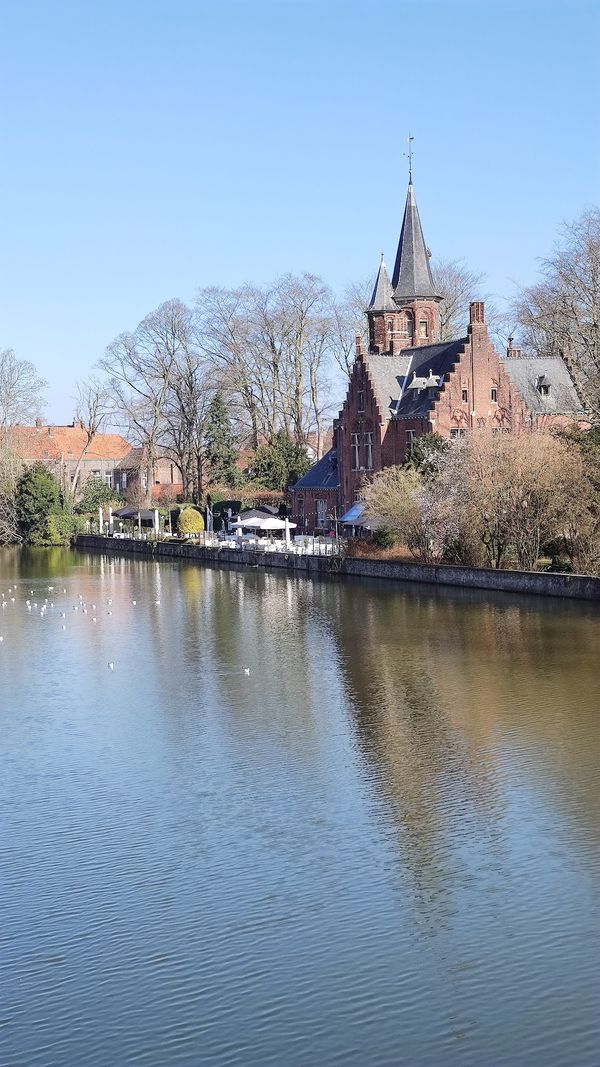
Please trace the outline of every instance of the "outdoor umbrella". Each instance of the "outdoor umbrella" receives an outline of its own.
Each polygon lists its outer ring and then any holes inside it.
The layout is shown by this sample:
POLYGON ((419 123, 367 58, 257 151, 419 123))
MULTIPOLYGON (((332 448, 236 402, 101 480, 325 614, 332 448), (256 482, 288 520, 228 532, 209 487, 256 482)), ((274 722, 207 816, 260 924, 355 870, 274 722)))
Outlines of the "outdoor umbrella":
POLYGON ((230 523, 230 528, 234 529, 249 528, 262 528, 261 524, 263 520, 255 516, 247 519, 240 518, 235 522, 230 523))
POLYGON ((289 527, 295 527, 297 524, 275 517, 271 517, 265 516, 264 520, 258 520, 256 524, 258 529, 269 531, 279 530, 283 530, 289 527))

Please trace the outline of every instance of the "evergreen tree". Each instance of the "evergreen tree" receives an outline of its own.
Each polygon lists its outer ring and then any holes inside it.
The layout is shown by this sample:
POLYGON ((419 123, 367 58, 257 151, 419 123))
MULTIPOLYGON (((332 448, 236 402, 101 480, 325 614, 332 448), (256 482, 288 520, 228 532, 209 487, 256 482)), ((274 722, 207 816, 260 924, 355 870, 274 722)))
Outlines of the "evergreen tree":
POLYGON ((438 433, 433 430, 416 438, 405 461, 405 466, 417 471, 426 478, 432 476, 436 471, 440 455, 448 449, 448 442, 438 433))
POLYGON ((25 543, 34 544, 44 543, 48 516, 60 512, 60 493, 58 484, 42 463, 35 463, 26 469, 19 479, 16 489, 16 516, 20 535, 25 543))
POLYGON ((238 480, 239 473, 235 465, 238 453, 234 441, 228 410, 222 393, 217 392, 208 408, 205 435, 205 457, 209 467, 209 484, 214 485, 221 485, 234 486, 238 480))
POLYGON ((286 435, 284 431, 278 431, 268 444, 259 447, 252 465, 254 475, 257 481, 267 488, 275 490, 284 490, 296 481, 310 468, 311 464, 304 445, 298 445, 286 435))

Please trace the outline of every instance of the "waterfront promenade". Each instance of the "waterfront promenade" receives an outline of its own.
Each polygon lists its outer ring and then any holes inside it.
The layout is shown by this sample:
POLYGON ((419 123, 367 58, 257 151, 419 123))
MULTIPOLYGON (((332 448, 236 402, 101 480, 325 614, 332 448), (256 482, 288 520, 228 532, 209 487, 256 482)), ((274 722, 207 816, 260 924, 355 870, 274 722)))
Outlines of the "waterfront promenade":
POLYGON ((75 547, 86 551, 131 554, 159 559, 182 558, 207 566, 257 568, 294 572, 315 577, 333 575, 381 579, 391 583, 408 582, 435 585, 597 601, 600 600, 600 578, 583 575, 481 569, 438 564, 426 564, 414 562, 395 562, 346 556, 340 553, 298 550, 267 551, 247 546, 243 551, 224 542, 206 545, 184 542, 103 537, 98 535, 80 535, 75 540, 75 547))

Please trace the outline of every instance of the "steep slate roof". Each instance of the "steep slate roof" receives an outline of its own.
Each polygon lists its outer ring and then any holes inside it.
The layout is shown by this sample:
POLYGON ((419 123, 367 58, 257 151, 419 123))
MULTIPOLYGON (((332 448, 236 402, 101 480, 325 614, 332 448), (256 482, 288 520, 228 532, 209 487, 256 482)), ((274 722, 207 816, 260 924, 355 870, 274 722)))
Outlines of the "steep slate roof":
POLYGON ((396 306, 393 299, 392 288, 383 254, 382 254, 379 268, 368 310, 375 311, 382 311, 395 310, 396 306))
POLYGON ((369 353, 363 357, 382 415, 388 419, 392 417, 399 396, 410 365, 410 356, 404 351, 401 355, 386 355, 369 353))
POLYGON ((314 488, 334 490, 339 487, 339 480, 336 449, 331 449, 301 478, 291 487, 294 491, 314 488))
POLYGON ((584 411, 565 362, 560 356, 548 357, 530 356, 532 357, 509 357, 502 360, 502 366, 532 413, 537 415, 552 414, 583 415, 584 411), (542 378, 549 387, 548 395, 542 395, 536 385, 542 378))
POLYGON ((407 349, 397 356, 370 354, 364 358, 381 410, 389 418, 410 418, 426 415, 435 401, 446 375, 455 363, 467 340, 464 338, 452 341, 407 349), (414 375, 436 391, 430 393, 428 389, 410 389, 410 383, 414 375))
MULTIPOLYGON (((18 449, 26 461, 44 460, 78 459, 86 443, 86 433, 80 426, 41 426, 18 426, 12 430, 18 449)), ((85 456, 86 460, 119 460, 131 452, 131 444, 119 435, 98 433, 93 440, 85 456)))
POLYGON ((417 297, 428 298, 436 296, 429 261, 429 256, 423 234, 411 179, 409 184, 402 227, 398 246, 392 279, 393 297, 396 302, 417 297))

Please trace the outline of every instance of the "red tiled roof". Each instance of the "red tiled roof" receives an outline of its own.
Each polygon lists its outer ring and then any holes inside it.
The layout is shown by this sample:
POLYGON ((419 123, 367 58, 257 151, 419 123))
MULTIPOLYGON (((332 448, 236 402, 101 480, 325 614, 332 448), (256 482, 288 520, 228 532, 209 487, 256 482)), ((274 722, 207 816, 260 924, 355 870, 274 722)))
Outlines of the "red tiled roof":
MULTIPOLYGON (((86 433, 80 426, 42 426, 18 426, 12 432, 16 449, 25 461, 41 460, 43 461, 67 459, 78 460, 86 444, 86 433)), ((107 434, 99 433, 95 437, 86 453, 86 459, 95 460, 120 460, 132 450, 131 444, 118 434, 107 434)))

